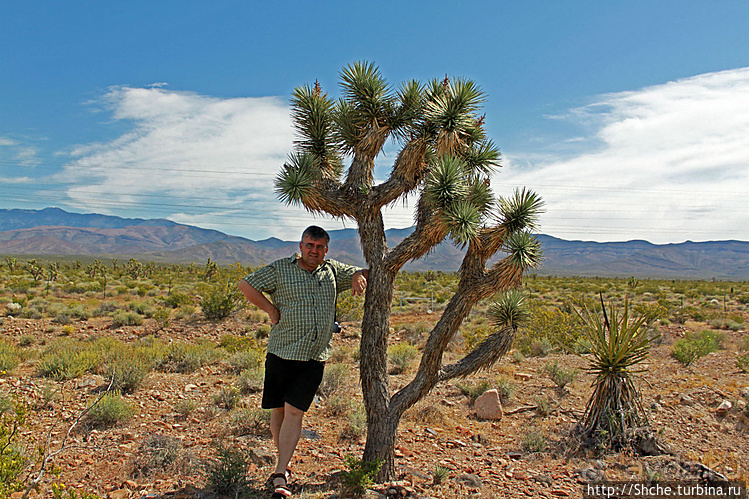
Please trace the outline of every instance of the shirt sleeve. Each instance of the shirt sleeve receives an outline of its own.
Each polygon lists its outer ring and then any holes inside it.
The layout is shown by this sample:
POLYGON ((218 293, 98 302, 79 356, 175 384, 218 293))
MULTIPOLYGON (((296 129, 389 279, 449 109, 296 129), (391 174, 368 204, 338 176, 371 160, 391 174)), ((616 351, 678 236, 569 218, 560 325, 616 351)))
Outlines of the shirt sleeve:
POLYGON ((328 263, 335 269, 336 281, 336 288, 338 293, 351 289, 352 285, 352 280, 353 274, 359 270, 357 267, 333 260, 328 260, 328 263))
POLYGON ((258 291, 273 294, 277 290, 278 274, 276 268, 272 265, 268 265, 261 268, 244 278, 245 281, 258 291))

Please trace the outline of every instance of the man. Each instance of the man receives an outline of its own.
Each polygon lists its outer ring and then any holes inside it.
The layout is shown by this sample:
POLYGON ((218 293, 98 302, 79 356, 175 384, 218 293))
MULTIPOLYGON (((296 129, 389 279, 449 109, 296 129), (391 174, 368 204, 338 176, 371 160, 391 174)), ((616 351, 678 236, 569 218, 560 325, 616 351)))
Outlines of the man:
POLYGON ((291 495, 287 483, 290 473, 288 466, 301 434, 303 416, 310 406, 323 376, 324 362, 330 355, 335 316, 336 296, 341 292, 351 288, 354 295, 363 295, 367 285, 368 272, 334 260, 326 260, 330 236, 324 229, 311 225, 303 233, 299 246, 301 255, 281 259, 249 275, 239 282, 239 288, 248 300, 269 315, 272 324, 267 351, 262 407, 271 410, 271 432, 278 452, 277 465, 270 479, 276 497, 287 497, 291 495), (263 294, 268 292, 272 301, 263 294))

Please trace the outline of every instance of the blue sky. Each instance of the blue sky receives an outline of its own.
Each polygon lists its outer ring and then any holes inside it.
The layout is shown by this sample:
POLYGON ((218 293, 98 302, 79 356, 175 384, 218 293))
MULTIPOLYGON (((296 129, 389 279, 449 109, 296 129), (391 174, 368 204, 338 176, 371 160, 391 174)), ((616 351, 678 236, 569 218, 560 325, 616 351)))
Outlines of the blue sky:
MULTIPOLYGON (((309 222, 335 229, 343 225, 279 204, 271 184, 293 144, 287 101, 294 87, 319 81, 330 94, 337 95, 337 74, 347 63, 364 60, 375 62, 390 83, 456 76, 474 79, 488 95, 485 107, 488 132, 503 152, 503 167, 492 182, 498 196, 527 185, 547 200, 541 231, 561 238, 606 241, 644 239, 661 244, 689 240, 749 239, 749 55, 749 1, 602 1, 346 2, 182 1, 150 2, 4 1, 0 26, 0 208, 41 208, 55 205, 73 211, 146 218, 161 217, 256 239, 273 236, 293 240, 309 222)), ((385 217, 389 228, 410 226, 412 202, 394 207, 385 217)), ((377 179, 383 180, 397 148, 392 143, 378 162, 377 179)))

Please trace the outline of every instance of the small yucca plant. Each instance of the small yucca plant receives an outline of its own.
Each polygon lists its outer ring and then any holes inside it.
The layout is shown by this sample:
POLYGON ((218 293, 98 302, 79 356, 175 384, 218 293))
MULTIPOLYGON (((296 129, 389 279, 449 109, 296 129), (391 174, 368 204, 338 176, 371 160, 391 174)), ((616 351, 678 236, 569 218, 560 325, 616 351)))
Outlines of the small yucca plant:
POLYGON ((607 311, 601 295, 601 311, 591 311, 587 306, 577 311, 583 323, 583 335, 589 342, 590 364, 587 369, 595 374, 594 391, 587 404, 584 415, 576 430, 582 439, 600 448, 620 448, 632 443, 645 434, 649 434, 647 417, 641 402, 641 397, 632 380, 632 372, 642 372, 635 367, 647 358, 651 344, 655 338, 649 337, 643 316, 629 317, 629 301, 625 301, 623 312, 618 311, 611 302, 607 311))

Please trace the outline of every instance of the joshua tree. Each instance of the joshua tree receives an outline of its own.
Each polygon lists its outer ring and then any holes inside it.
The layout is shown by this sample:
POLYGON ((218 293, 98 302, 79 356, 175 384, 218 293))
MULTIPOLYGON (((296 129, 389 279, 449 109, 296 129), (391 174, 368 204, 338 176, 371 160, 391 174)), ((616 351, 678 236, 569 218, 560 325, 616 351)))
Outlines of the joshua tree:
POLYGON ((373 64, 357 62, 343 69, 340 75, 341 98, 334 102, 318 85, 297 87, 292 96, 292 118, 298 137, 296 148, 275 181, 278 196, 286 204, 303 205, 308 211, 356 221, 369 275, 362 326, 360 371, 368 424, 364 461, 382 461, 378 479, 392 477, 396 429, 403 413, 423 397, 438 383, 491 366, 509 349, 516 329, 513 324, 500 328, 463 359, 447 366, 441 363, 444 351, 475 303, 521 284, 523 271, 541 261, 540 245, 531 232, 543 204, 537 195, 524 189, 505 199, 495 199, 490 187, 490 177, 499 165, 499 151, 484 132, 484 117, 478 114, 485 96, 473 81, 462 79, 434 80, 426 84, 410 80, 396 89, 390 87, 373 64), (396 274, 406 263, 424 256, 447 238, 465 249, 456 292, 428 337, 417 374, 409 384, 392 395, 388 386, 387 341, 396 274), (411 195, 416 195, 414 232, 392 248, 387 245, 382 209, 411 195), (387 180, 374 182, 375 160, 390 137, 400 147, 387 180), (500 250, 505 256, 487 269, 487 261, 500 250), (351 160, 344 173, 344 158, 351 160))
POLYGON ((646 414, 642 406, 640 394, 633 383, 631 374, 635 371, 636 366, 647 358, 651 344, 655 338, 650 336, 644 326, 646 318, 642 315, 631 319, 627 300, 621 313, 611 303, 607 311, 601 294, 601 312, 584 307, 578 313, 583 322, 583 334, 590 347, 589 370, 595 374, 594 391, 587 404, 583 418, 575 430, 583 442, 605 448, 633 445, 645 453, 658 453, 659 449, 650 431, 646 414))

